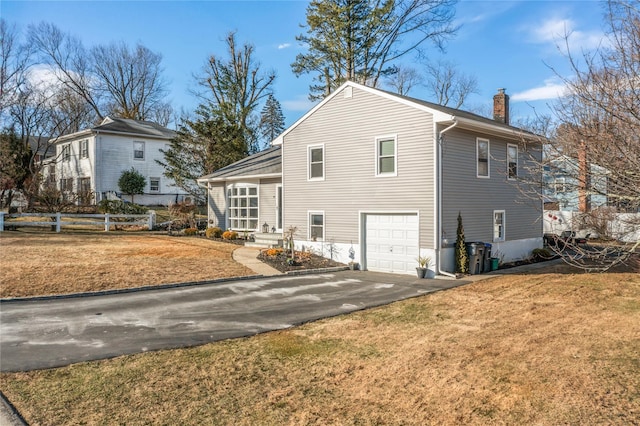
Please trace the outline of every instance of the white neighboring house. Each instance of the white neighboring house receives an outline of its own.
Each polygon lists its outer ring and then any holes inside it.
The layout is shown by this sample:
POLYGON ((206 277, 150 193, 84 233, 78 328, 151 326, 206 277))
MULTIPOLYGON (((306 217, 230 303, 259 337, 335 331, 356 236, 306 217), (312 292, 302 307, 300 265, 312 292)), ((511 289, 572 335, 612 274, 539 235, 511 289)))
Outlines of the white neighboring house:
POLYGON ((134 169, 146 177, 146 185, 143 194, 134 195, 134 200, 137 204, 148 205, 166 205, 184 200, 189 195, 174 184, 173 180, 163 176, 164 168, 155 160, 164 160, 164 154, 159 151, 168 149, 171 140, 176 134, 171 130, 152 122, 127 119, 106 117, 100 125, 55 139, 55 156, 43 168, 43 179, 51 185, 55 184, 60 190, 72 193, 85 193, 89 191, 94 193, 96 203, 105 198, 131 201, 130 197, 121 193, 118 185, 118 181, 123 171, 134 169))

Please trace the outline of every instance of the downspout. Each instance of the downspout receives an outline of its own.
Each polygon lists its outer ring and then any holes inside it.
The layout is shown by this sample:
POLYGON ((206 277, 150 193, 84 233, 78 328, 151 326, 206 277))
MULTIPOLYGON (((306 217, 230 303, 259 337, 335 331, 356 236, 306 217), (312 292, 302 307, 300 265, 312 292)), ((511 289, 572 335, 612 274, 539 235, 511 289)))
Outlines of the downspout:
POLYGON ((457 119, 454 115, 453 119, 454 123, 448 127, 439 132, 436 146, 437 154, 437 202, 437 232, 436 239, 437 237, 436 264, 436 275, 444 275, 452 278, 456 278, 455 274, 454 274, 441 270, 442 232, 442 152, 443 134, 456 127, 458 123, 457 119))

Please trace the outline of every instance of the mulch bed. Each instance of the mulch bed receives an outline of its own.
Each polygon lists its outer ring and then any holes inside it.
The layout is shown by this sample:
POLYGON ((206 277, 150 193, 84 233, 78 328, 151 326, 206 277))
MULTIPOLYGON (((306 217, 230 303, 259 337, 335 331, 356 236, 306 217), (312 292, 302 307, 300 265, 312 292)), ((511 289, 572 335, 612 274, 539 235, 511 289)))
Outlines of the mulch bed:
POLYGON ((296 252, 296 257, 295 262, 289 262, 290 256, 285 252, 281 252, 275 255, 268 255, 266 250, 264 250, 256 257, 263 262, 282 272, 298 271, 337 267, 346 267, 347 265, 313 254, 306 252, 296 252))

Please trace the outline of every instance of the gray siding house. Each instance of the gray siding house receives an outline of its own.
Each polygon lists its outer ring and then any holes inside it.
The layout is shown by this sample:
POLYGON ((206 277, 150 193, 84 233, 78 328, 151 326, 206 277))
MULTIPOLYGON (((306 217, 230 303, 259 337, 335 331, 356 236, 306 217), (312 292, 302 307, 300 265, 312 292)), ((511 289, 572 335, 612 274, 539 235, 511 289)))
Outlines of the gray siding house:
MULTIPOLYGON (((259 192, 268 198, 257 197, 257 224, 270 223, 268 213, 275 211, 280 215, 277 230, 297 227, 297 244, 347 263, 352 259, 364 269, 383 272, 415 274, 418 255, 431 257, 429 268, 439 274, 453 273, 454 267, 454 249, 458 212, 462 216, 467 241, 489 242, 508 261, 528 257, 532 249, 542 246, 541 209, 519 200, 521 192, 517 183, 527 169, 526 163, 529 158, 540 158, 540 145, 535 142, 535 135, 508 125, 508 97, 502 90, 494 99, 496 120, 371 88, 348 81, 292 125, 274 141, 270 153, 281 155, 281 187, 275 174, 267 175, 270 180, 264 180, 258 175, 251 176, 259 192)), ((200 181, 209 187, 210 219, 217 224, 233 225, 233 185, 239 183, 242 166, 236 163, 236 171, 222 182, 204 176, 200 181)), ((259 158, 254 156, 245 160, 251 163, 259 158)))

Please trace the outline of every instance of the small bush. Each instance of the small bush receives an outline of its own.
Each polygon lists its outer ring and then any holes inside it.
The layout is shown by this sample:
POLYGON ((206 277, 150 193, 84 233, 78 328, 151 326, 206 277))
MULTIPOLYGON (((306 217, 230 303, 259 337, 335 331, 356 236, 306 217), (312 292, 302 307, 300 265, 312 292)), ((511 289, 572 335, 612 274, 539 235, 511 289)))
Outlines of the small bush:
POLYGON ((221 238, 223 233, 222 229, 218 227, 210 227, 206 229, 205 234, 207 238, 221 238))
POLYGON ((284 252, 282 248, 270 248, 265 251, 267 256, 274 257, 279 255, 284 252))
POLYGON ((234 240, 238 238, 238 233, 235 231, 227 230, 222 234, 222 238, 226 240, 234 240))
POLYGON ((118 214, 145 214, 149 211, 147 207, 131 203, 126 203, 120 200, 112 200, 104 199, 99 202, 98 208, 101 213, 118 214))
POLYGON ((197 235, 198 233, 198 229, 196 228, 187 228, 184 230, 184 234, 190 236, 197 235))
POLYGON ((534 261, 546 260, 550 259, 554 256, 553 255, 549 249, 545 248, 537 248, 532 251, 532 256, 534 261))

